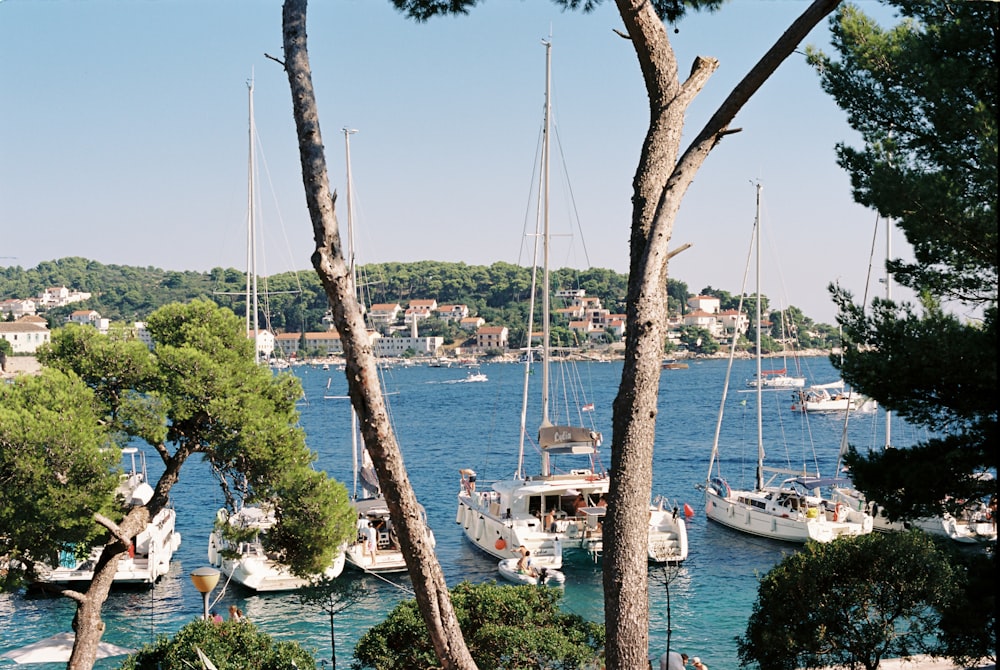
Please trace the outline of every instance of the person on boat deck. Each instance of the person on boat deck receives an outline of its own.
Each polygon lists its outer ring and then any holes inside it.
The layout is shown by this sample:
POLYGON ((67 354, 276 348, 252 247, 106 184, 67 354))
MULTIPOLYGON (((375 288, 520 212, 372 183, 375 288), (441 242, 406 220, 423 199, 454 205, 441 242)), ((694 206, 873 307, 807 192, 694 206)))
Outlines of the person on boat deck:
POLYGON ((693 667, 697 670, 708 670, 708 667, 702 663, 699 657, 694 657, 692 660, 693 667))
POLYGON ((475 492, 477 474, 474 470, 467 468, 460 469, 462 488, 470 495, 475 492))
POLYGON ((543 528, 548 532, 556 532, 555 514, 553 509, 550 509, 546 512, 543 523, 543 528))
POLYGON ((359 513, 357 524, 358 534, 358 541, 363 543, 362 552, 374 556, 377 542, 377 533, 363 513, 359 513))
POLYGON ((374 565, 377 550, 377 530, 369 524, 366 530, 367 549, 370 556, 374 565))
POLYGON ((579 493, 573 504, 574 514, 575 516, 579 516, 579 510, 582 508, 587 507, 587 503, 582 493, 579 493))
POLYGON ((607 507, 607 502, 605 497, 606 496, 602 494, 599 499, 596 505, 598 507, 607 507))

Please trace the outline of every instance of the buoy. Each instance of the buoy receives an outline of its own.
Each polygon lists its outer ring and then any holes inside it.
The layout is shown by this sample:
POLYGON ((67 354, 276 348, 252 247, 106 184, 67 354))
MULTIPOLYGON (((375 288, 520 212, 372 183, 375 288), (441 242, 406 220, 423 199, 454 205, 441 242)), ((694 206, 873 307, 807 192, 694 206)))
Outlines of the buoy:
POLYGON ((506 541, 501 537, 496 540, 495 544, 495 548, 498 550, 504 550, 506 547, 506 541))
POLYGON ((692 518, 695 514, 693 509, 688 503, 684 503, 684 513, 686 518, 692 518))

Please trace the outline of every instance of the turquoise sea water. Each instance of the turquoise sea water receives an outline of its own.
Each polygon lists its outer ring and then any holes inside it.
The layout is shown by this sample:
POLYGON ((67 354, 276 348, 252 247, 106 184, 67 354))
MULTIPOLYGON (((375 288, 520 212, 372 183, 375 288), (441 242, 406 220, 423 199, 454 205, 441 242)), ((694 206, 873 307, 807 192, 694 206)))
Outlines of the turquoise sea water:
MULTIPOLYGON (((796 547, 746 536, 706 522, 696 484, 705 479, 726 368, 725 360, 692 362, 688 369, 663 371, 654 460, 654 491, 696 511, 688 523, 690 554, 670 584, 672 648, 700 657, 712 668, 738 668, 734 638, 743 632, 756 595, 757 578, 796 547)), ((456 368, 398 367, 388 377, 392 413, 410 477, 437 539, 437 554, 449 584, 499 579, 494 560, 470 546, 454 521, 460 468, 470 467, 478 471, 480 487, 511 474, 516 467, 522 367, 510 364, 483 365, 488 383, 463 383, 466 371, 456 368)), ((170 574, 151 589, 113 592, 104 608, 105 641, 136 648, 162 634, 171 634, 202 612, 202 600, 188 578, 190 571, 207 564, 207 537, 222 499, 205 466, 195 459, 187 464, 172 495, 183 540, 170 574)), ((765 440, 769 465, 814 468, 813 453, 823 475, 833 474, 844 419, 839 415, 805 417, 791 410, 791 391, 764 393, 765 440)), ((324 395, 343 395, 346 385, 342 372, 297 367, 307 394, 300 407, 309 446, 319 454, 318 467, 351 487, 348 403, 342 399, 324 399, 324 395)), ((298 641, 316 652, 317 659, 330 659, 329 620, 324 613, 303 607, 292 594, 256 595, 231 585, 215 607, 222 614, 234 602, 262 629, 278 638, 298 641)), ((74 608, 70 601, 42 594, 0 594, 0 654, 70 628, 74 608)), ((724 473, 732 483, 751 481, 756 458, 755 396, 743 386, 753 372, 753 361, 736 361, 721 438, 724 473)), ((410 597, 408 577, 398 575, 391 582, 346 570, 342 578, 365 580, 371 598, 340 615, 336 622, 339 667, 347 667, 356 640, 402 599, 410 597)), ((586 401, 595 403, 594 419, 605 436, 605 453, 611 450, 611 405, 620 381, 621 363, 579 363, 586 401)), ((589 564, 566 565, 565 608, 597 621, 604 620, 600 570, 589 564)), ((654 567, 650 581, 651 654, 666 649, 666 590, 654 567)), ((849 432, 851 442, 863 448, 881 444, 883 415, 879 413, 851 417, 849 432)), ((824 383, 838 379, 826 358, 808 358, 800 361, 808 383, 824 383)), ((894 442, 905 444, 906 428, 894 425, 894 442)), ((529 472, 537 471, 538 457, 531 451, 526 456, 529 472)), ((114 668, 118 664, 112 659, 98 662, 97 668, 114 668)), ((538 426, 537 410, 529 415, 528 426, 538 426)), ((11 661, 0 660, 0 668, 15 668, 11 661)), ((150 476, 160 475, 150 459, 150 476)), ((568 370, 555 366, 554 377, 568 370)))

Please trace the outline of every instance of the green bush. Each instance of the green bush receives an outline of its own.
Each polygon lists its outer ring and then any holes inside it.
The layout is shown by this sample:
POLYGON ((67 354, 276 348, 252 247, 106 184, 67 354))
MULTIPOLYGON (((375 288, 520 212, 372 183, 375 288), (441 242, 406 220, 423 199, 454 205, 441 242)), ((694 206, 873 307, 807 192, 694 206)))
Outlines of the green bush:
POLYGON ((187 670, 204 668, 197 654, 196 647, 220 670, 302 670, 316 667, 316 662, 312 654, 293 642, 276 642, 268 635, 260 631, 253 623, 246 621, 228 621, 217 623, 197 619, 180 630, 172 637, 160 636, 155 643, 145 646, 121 665, 119 670, 187 670))

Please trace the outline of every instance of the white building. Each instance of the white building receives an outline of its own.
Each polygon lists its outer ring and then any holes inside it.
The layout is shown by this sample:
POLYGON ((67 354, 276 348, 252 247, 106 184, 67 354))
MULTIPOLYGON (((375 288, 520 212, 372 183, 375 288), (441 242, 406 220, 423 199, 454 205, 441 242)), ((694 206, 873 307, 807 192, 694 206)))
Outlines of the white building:
POLYGON ((247 331, 247 338, 255 341, 256 345, 257 357, 259 360, 266 361, 270 359, 275 349, 275 339, 273 334, 269 331, 265 329, 256 331, 256 335, 253 331, 247 331))
POLYGON ((411 350, 417 355, 424 356, 437 356, 440 348, 444 345, 444 338, 437 336, 401 337, 394 336, 390 337, 379 337, 374 344, 374 350, 377 357, 397 357, 402 356, 411 350))
POLYGON ((37 311, 37 305, 35 301, 31 299, 8 299, 0 302, 0 313, 5 314, 12 314, 15 319, 28 315, 34 315, 37 311))
POLYGON ((40 322, 28 317, 14 322, 0 322, 0 338, 9 342, 14 353, 34 353, 40 345, 50 342, 50 333, 44 321, 40 322))

